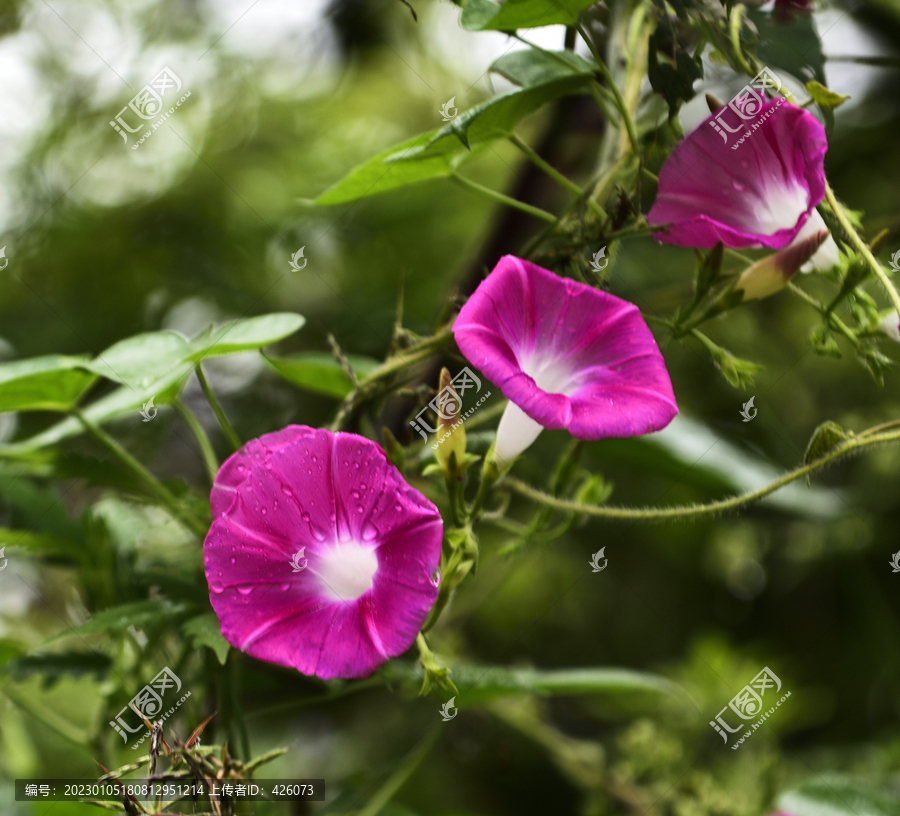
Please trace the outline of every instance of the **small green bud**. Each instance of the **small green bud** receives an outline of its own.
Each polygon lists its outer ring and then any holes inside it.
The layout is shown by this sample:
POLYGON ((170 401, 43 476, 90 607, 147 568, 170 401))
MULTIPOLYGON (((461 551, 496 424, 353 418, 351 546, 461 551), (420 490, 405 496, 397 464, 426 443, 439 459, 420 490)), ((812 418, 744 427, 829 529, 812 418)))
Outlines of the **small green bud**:
POLYGON ((458 478, 463 466, 466 450, 466 437, 463 420, 460 415, 460 399, 452 384, 452 378, 448 369, 443 367, 440 376, 440 385, 437 402, 438 425, 434 444, 432 446, 435 451, 435 457, 449 478, 458 478))

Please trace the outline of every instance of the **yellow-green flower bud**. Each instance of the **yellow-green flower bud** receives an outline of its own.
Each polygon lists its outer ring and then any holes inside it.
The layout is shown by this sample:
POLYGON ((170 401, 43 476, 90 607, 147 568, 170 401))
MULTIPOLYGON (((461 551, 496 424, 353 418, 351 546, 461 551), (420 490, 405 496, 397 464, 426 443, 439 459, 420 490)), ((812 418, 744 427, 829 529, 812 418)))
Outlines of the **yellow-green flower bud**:
POLYGON ((780 291, 803 264, 807 262, 829 236, 828 230, 821 230, 815 234, 753 264, 744 271, 734 285, 734 290, 742 292, 742 302, 763 298, 780 291))
POLYGON ((457 477, 461 471, 466 451, 466 437, 463 420, 460 415, 460 399, 452 384, 452 378, 447 368, 442 368, 440 376, 440 385, 437 401, 438 426, 434 444, 435 457, 448 476, 457 477))

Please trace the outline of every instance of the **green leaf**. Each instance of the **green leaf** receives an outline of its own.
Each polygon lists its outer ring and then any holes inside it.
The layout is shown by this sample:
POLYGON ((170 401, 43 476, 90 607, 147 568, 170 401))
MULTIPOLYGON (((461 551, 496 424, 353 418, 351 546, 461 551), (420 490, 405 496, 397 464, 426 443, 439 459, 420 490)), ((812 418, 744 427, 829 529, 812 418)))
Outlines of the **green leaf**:
POLYGON ((648 78, 654 91, 664 97, 669 108, 671 119, 675 115, 683 102, 690 101, 694 96, 693 83, 703 77, 703 65, 699 56, 695 57, 681 47, 671 24, 666 17, 662 17, 649 42, 648 59, 648 78))
POLYGON ((893 364, 892 360, 877 349, 873 347, 867 347, 861 350, 861 359, 870 372, 879 388, 884 386, 884 376, 893 364))
POLYGON ((580 75, 592 78, 594 74, 594 68, 582 58, 570 51, 552 52, 537 48, 515 51, 502 56, 492 64, 489 70, 504 77, 513 83, 522 87, 535 86, 563 78, 580 75))
POLYGON ((148 600, 112 607, 97 613, 89 620, 79 626, 56 635, 47 640, 47 644, 73 636, 81 636, 106 632, 116 632, 124 630, 133 625, 137 628, 154 625, 170 618, 177 617, 185 613, 189 607, 185 604, 175 604, 164 601, 152 601, 148 600))
POLYGON ((762 369, 762 366, 735 356, 728 351, 714 342, 697 330, 693 330, 692 334, 704 344, 710 352, 716 366, 731 385, 737 388, 747 388, 753 385, 753 375, 762 369))
POLYGON ((778 69, 782 68, 795 77, 812 76, 820 82, 825 83, 824 65, 825 61, 820 38, 816 31, 812 15, 800 14, 795 15, 789 20, 783 20, 770 13, 751 8, 747 12, 747 16, 756 26, 759 36, 757 55, 759 61, 778 74, 778 69))
POLYGON ((161 331, 141 334, 122 340, 101 353, 89 366, 91 370, 109 379, 136 388, 145 387, 174 368, 192 352, 191 342, 182 335, 173 331, 161 331))
POLYGON ((808 445, 804 458, 804 463, 809 464, 822 457, 840 443, 848 439, 848 435, 839 424, 829 420, 819 425, 815 430, 808 445))
POLYGON ((24 647, 17 642, 6 638, 0 638, 0 670, 14 659, 20 657, 24 652, 24 647))
POLYGON ((219 622, 214 612, 209 612, 188 621, 181 627, 181 631, 192 639, 193 648, 207 647, 213 650, 220 664, 224 665, 231 647, 221 634, 219 622))
POLYGON ((272 344, 298 331, 305 324, 305 318, 296 313, 273 313, 265 315, 233 321, 202 333, 192 340, 191 344, 196 350, 185 359, 195 362, 208 357, 225 355, 243 351, 259 349, 272 344))
POLYGON ((88 370, 89 360, 85 357, 52 355, 0 364, 0 412, 39 410, 68 411, 78 400, 98 377, 88 370))
POLYGON ((317 205, 328 206, 350 202, 423 181, 450 176, 459 164, 471 155, 458 144, 445 144, 435 149, 426 149, 437 131, 430 131, 407 140, 376 155, 354 169, 316 199, 317 205))
MULTIPOLYGON (((348 395, 352 388, 351 382, 333 355, 323 352, 310 352, 286 358, 275 358, 263 355, 266 361, 274 371, 287 380, 310 391, 341 399, 348 395)), ((380 365, 379 361, 364 356, 348 355, 347 359, 352 369, 359 375, 368 375, 380 365)))
POLYGON ((833 110, 851 97, 839 94, 830 90, 818 81, 813 80, 806 83, 805 88, 819 107, 823 110, 833 110))
POLYGON ((460 24, 464 29, 472 31, 491 30, 511 30, 561 24, 570 26, 576 23, 581 12, 593 4, 596 0, 508 0, 502 4, 488 0, 466 0, 460 20, 460 24))
POLYGON ((8 672, 17 680, 25 680, 34 676, 42 676, 44 688, 52 686, 66 675, 80 676, 93 675, 99 679, 107 673, 112 664, 111 658, 101 652, 93 651, 69 651, 60 653, 32 654, 12 660, 3 669, 8 672))
POLYGON ((818 324, 813 330, 810 336, 810 342, 816 352, 821 355, 825 355, 839 358, 842 356, 839 346, 834 338, 828 325, 823 321, 818 324))
POLYGON ((586 93, 591 79, 586 74, 574 73, 569 76, 498 95, 462 113, 434 135, 428 147, 441 145, 441 140, 454 135, 468 148, 497 139, 509 137, 520 120, 548 102, 567 95, 586 93))
POLYGON ((7 548, 14 549, 18 548, 42 555, 63 556, 76 559, 84 553, 76 541, 48 533, 37 533, 32 531, 6 528, 0 528, 0 550, 7 548))
POLYGON ((900 800, 895 796, 889 796, 874 790, 870 787, 854 781, 837 777, 827 777, 805 783, 796 789, 783 794, 778 801, 779 809, 795 816, 900 816, 900 800))
MULTIPOLYGON (((625 694, 638 693, 670 696, 684 702, 689 699, 683 689, 662 676, 617 668, 582 668, 559 670, 513 669, 462 664, 451 666, 450 677, 460 690, 457 705, 465 705, 510 694, 564 695, 587 694, 625 694)), ((383 668, 389 678, 418 681, 418 677, 412 669, 399 661, 391 661, 383 668)))

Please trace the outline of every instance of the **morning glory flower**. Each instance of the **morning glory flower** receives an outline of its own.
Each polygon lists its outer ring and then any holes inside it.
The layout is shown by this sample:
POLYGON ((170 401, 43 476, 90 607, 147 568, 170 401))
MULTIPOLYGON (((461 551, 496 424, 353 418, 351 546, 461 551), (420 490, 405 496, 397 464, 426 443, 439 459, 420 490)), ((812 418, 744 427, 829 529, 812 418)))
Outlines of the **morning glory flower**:
POLYGON ((204 559, 211 600, 225 640, 253 657, 325 679, 366 677, 389 658, 404 653, 414 641, 436 597, 443 521, 434 505, 404 481, 379 446, 361 436, 299 426, 291 426, 249 442, 222 465, 211 493, 213 523, 204 543, 204 559))
MULTIPOLYGON (((660 170, 657 199, 646 218, 650 225, 666 225, 668 230, 653 234, 660 241, 686 247, 711 248, 719 241, 732 248, 765 247, 780 249, 810 237, 827 228, 815 208, 825 194, 824 157, 827 147, 824 129, 811 114, 779 97, 761 102, 752 121, 741 118, 730 105, 711 114, 676 146, 660 170)), ((826 270, 838 262, 837 247, 830 235, 812 258, 809 266, 826 270)))
POLYGON ((458 315, 452 331, 463 354, 503 391, 509 402, 499 424, 494 453, 501 463, 509 462, 533 442, 543 428, 568 430, 574 437, 589 440, 640 435, 663 429, 678 412, 669 376, 655 340, 635 306, 609 294, 551 272, 519 258, 506 255, 480 285, 458 315))

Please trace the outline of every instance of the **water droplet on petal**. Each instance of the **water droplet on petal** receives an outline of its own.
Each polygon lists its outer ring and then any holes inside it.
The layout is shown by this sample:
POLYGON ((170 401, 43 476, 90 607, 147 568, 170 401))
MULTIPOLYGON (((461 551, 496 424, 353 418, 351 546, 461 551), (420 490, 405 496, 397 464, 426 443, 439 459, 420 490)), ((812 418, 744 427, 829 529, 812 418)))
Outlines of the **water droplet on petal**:
POLYGON ((251 585, 238 585, 237 588, 238 592, 243 595, 249 595, 254 589, 256 585, 249 584, 251 585))
POLYGON ((282 484, 281 488, 283 493, 289 497, 293 497, 294 494, 290 488, 282 484))
POLYGON ((366 541, 370 541, 377 537, 378 533, 378 529, 371 523, 367 523, 362 533, 362 538, 366 541))
POLYGON ((236 563, 236 559, 237 558, 233 557, 230 559, 232 564, 234 564, 236 563))
POLYGON ((221 594, 224 592, 224 588, 221 583, 216 582, 212 582, 210 585, 210 590, 215 594, 221 594))
POLYGON ((438 587, 440 584, 442 578, 440 568, 437 568, 430 578, 431 582, 433 586, 438 587))
POLYGON ((360 497, 360 492, 356 490, 352 490, 351 492, 351 496, 355 499, 359 499, 360 497))
POLYGON ((290 588, 290 584, 289 583, 285 583, 280 585, 280 587, 281 591, 285 592, 286 591, 290 588))
POLYGON ((356 510, 358 514, 363 514, 364 512, 364 507, 361 505, 357 505, 356 510))
POLYGON ((264 515, 268 514, 267 513, 267 509, 264 507, 261 508, 261 513, 264 515))
POLYGON ((746 182, 739 178, 735 177, 732 181, 732 185, 736 191, 744 191, 746 188, 746 182))

